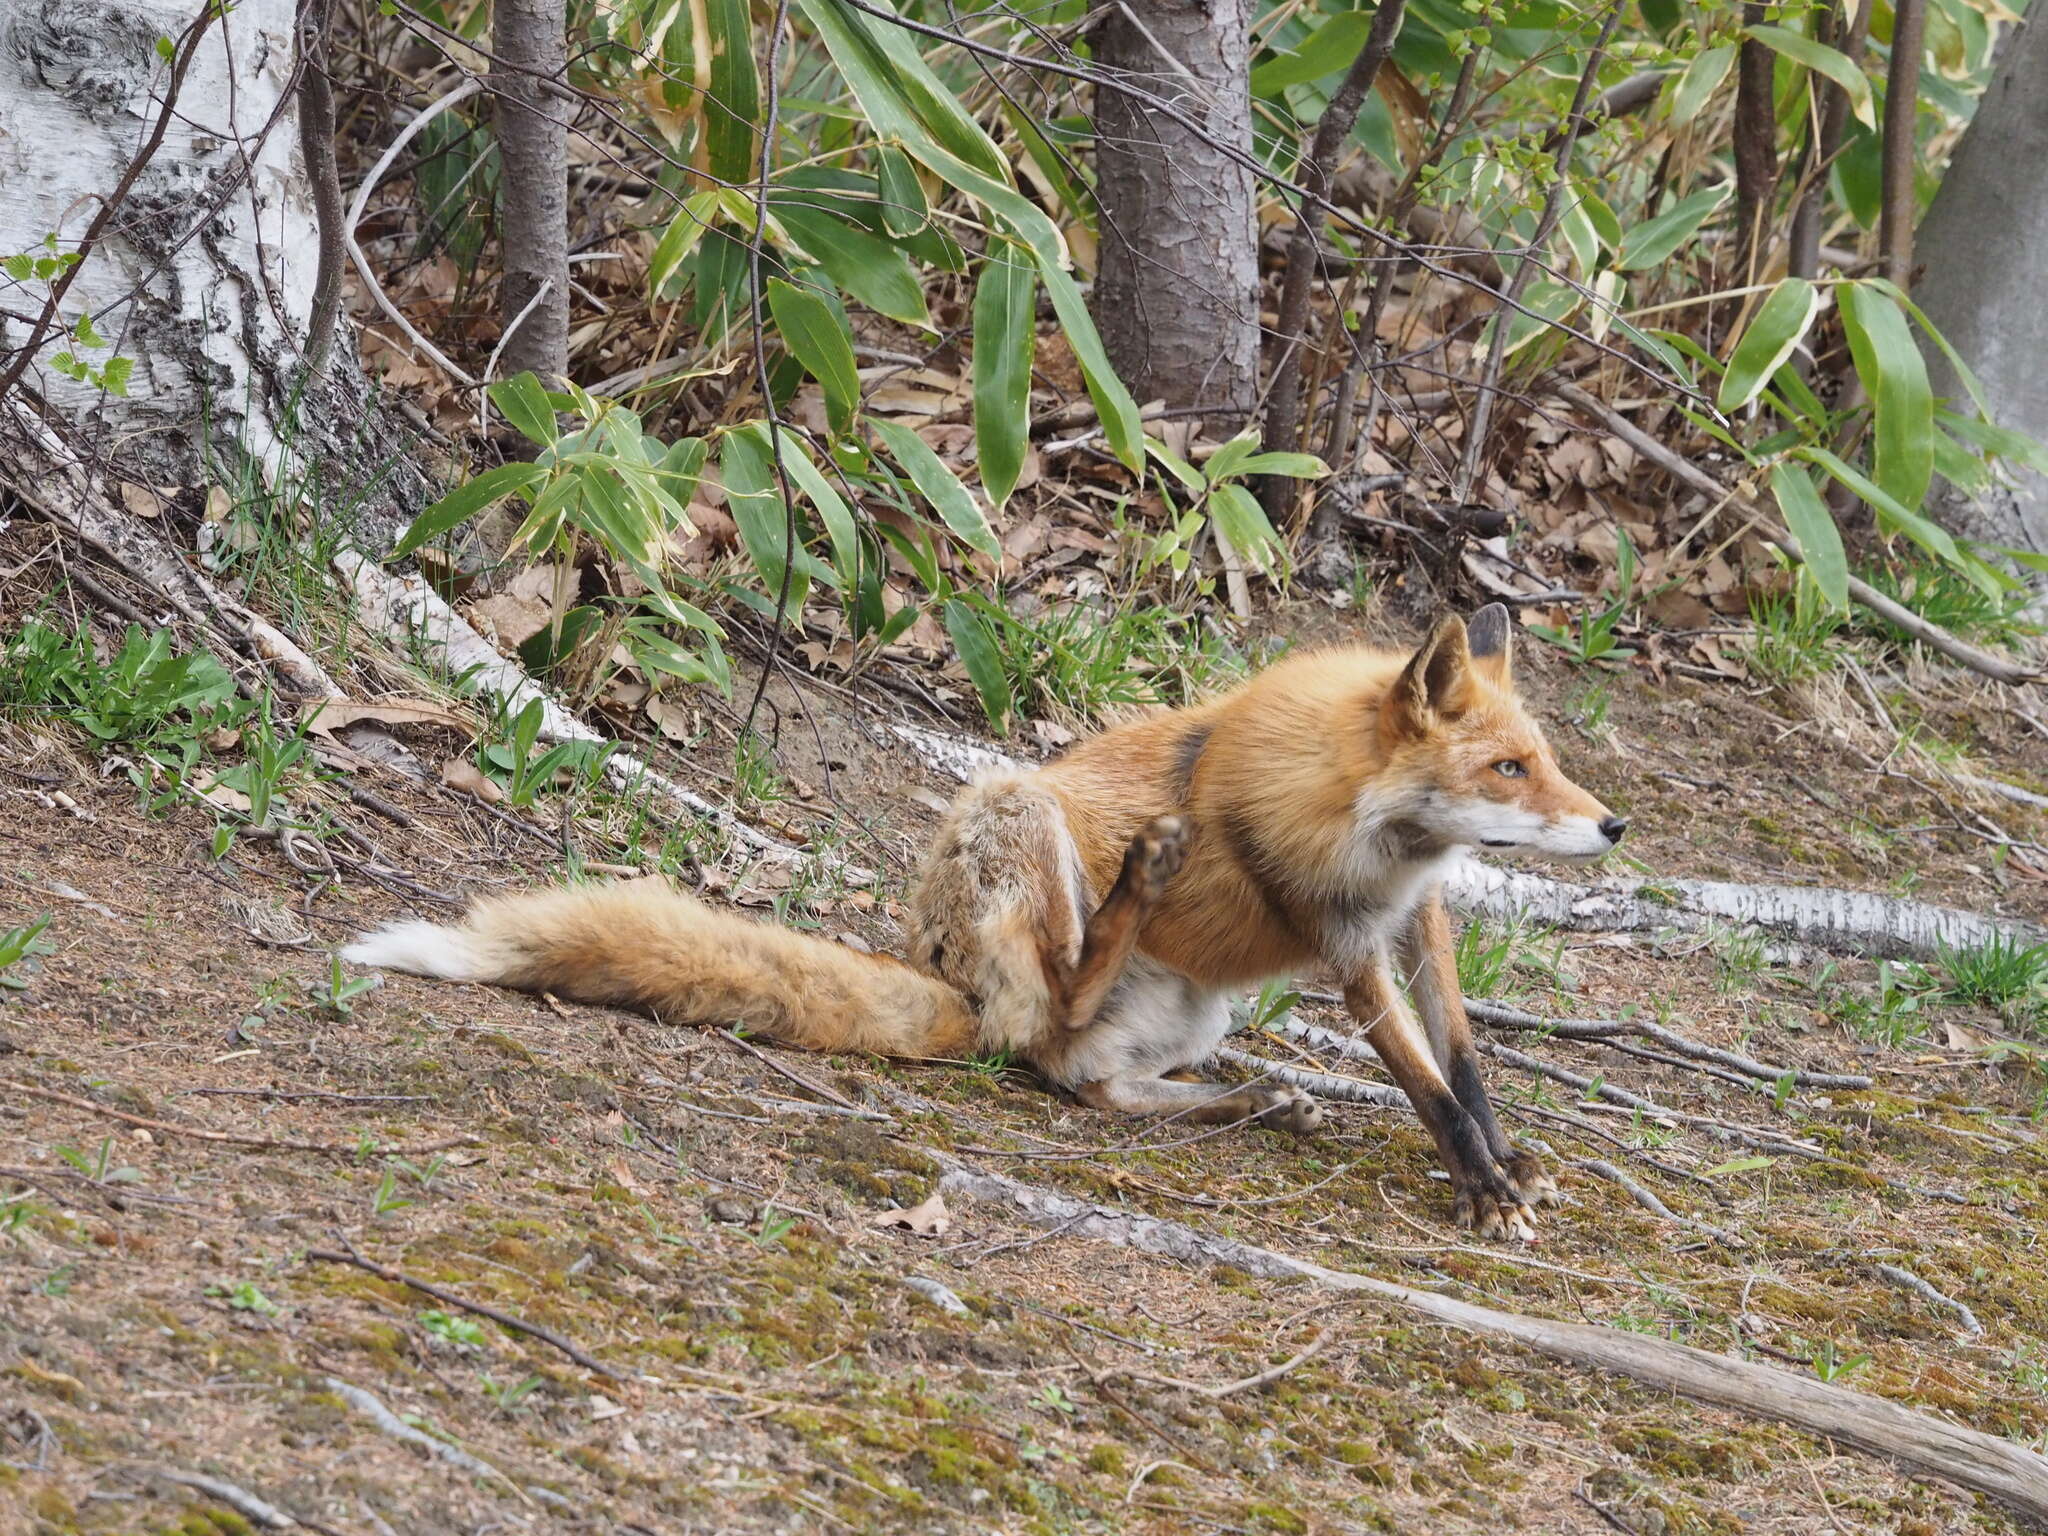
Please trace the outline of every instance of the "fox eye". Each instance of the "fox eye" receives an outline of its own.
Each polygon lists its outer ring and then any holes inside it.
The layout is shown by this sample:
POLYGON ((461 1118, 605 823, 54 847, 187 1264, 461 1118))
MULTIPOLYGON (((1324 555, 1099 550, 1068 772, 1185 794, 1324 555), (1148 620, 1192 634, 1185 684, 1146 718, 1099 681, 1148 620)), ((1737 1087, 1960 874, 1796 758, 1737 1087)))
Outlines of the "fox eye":
POLYGON ((1527 776, 1527 767, 1520 759, 1504 759, 1492 765, 1497 773, 1510 778, 1521 778, 1527 776))

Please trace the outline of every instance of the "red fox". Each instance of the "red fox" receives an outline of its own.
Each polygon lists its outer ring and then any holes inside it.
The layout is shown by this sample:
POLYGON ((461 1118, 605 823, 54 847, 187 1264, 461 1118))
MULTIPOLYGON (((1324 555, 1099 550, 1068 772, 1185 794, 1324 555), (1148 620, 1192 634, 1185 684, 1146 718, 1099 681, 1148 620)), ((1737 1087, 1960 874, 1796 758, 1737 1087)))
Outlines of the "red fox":
POLYGON ((792 1046, 930 1058, 1006 1049, 1091 1107, 1210 1123, 1251 1119, 1303 1135, 1320 1125, 1322 1109, 1307 1093, 1261 1083, 1232 1088, 1175 1078, 1202 1064, 1227 1033, 1232 990, 1318 963, 1335 972, 1350 1010, 1431 1134, 1452 1182, 1457 1221, 1487 1236, 1533 1237, 1534 1206, 1559 1198, 1538 1156, 1504 1137, 1486 1095, 1460 991, 1441 876, 1470 847, 1579 860, 1599 858, 1621 839, 1627 824, 1566 776, 1512 688, 1510 615, 1495 603, 1465 622, 1446 616, 1412 655, 1361 647, 1293 655, 1218 698, 1111 727, 1039 770, 986 777, 961 793, 937 834, 910 899, 908 964, 730 915, 651 880, 483 900, 457 928, 407 922, 362 937, 341 952, 348 961, 646 1009, 667 1022, 737 1023, 792 1046), (1397 966, 1421 1016, 1419 1027, 1395 981, 1397 966))

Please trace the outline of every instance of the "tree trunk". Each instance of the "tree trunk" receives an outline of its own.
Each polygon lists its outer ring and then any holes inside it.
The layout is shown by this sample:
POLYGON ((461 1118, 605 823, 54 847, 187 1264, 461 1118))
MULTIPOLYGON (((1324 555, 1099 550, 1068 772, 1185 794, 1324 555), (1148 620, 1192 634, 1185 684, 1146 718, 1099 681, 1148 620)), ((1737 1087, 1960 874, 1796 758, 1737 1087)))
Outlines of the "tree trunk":
MULTIPOLYGON (((52 285, 0 277, 0 381, 23 360, 19 383, 76 444, 92 438, 121 475, 159 487, 229 482, 251 460, 271 482, 323 459, 348 465, 352 482, 368 478, 365 466, 391 464, 370 511, 380 538, 421 503, 423 485, 388 432, 353 361, 309 384, 303 348, 319 275, 321 241, 290 95, 296 84, 297 0, 244 0, 198 27, 199 0, 38 0, 0 8, 0 253, 73 254, 104 209, 108 214, 31 358, 22 358, 52 285), (114 356, 132 361, 125 397, 65 375, 61 352, 98 369, 114 356), (190 36, 190 62, 181 71, 159 54, 159 39, 179 45, 190 36), (108 345, 96 349, 78 344, 81 313, 108 345), (141 155, 161 122, 164 132, 153 153, 141 155)), ((24 445, 0 443, 0 464, 15 456, 24 445)))
POLYGON ((1227 150, 1250 156, 1249 21, 1245 0, 1134 0, 1110 9, 1094 36, 1096 61, 1166 100, 1203 128, 1200 134, 1120 92, 1098 90, 1095 116, 1101 237, 1094 309, 1111 361, 1141 402, 1161 399, 1170 407, 1206 407, 1213 420, 1234 431, 1256 408, 1259 353, 1258 281, 1253 177, 1227 150))
POLYGON ((492 76, 502 174, 501 372, 509 374, 531 369, 548 385, 556 386, 567 370, 569 322, 567 176, 567 106, 549 92, 547 81, 560 81, 567 67, 565 0, 496 0, 492 44, 498 61, 492 76))
MULTIPOLYGON (((2048 307, 2040 302, 2040 253, 2048 247, 2048 25, 2038 20, 2013 28, 2002 47, 1992 80, 1959 144, 1915 242, 1924 273, 1914 297, 1980 380, 1992 414, 2003 425, 2048 442, 2048 307)), ((1973 537, 2048 553, 2048 477, 2009 464, 2017 484, 1973 499, 1948 485, 1939 489, 1938 508, 1946 524, 1973 537)), ((1961 396, 1961 385, 1939 349, 1923 345, 1937 393, 1961 396)))

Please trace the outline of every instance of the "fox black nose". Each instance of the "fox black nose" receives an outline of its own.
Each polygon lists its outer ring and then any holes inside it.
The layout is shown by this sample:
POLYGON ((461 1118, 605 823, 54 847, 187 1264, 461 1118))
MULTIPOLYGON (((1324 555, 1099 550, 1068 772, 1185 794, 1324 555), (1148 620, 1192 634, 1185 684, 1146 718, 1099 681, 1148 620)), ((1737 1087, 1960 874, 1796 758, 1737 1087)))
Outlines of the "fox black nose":
POLYGON ((1599 829, 1610 844, 1618 844, 1627 830, 1629 823, 1624 817, 1608 816, 1599 823, 1599 829))

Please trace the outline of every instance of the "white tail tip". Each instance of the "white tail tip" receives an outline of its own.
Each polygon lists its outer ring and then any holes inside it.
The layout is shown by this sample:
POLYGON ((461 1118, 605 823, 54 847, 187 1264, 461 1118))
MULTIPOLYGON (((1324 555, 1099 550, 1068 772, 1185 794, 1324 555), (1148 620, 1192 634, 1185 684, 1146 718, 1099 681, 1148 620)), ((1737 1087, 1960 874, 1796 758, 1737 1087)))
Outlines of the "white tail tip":
POLYGON ((481 981, 489 979, 481 947, 475 936, 463 930, 417 921, 393 924, 361 936, 340 950, 342 960, 367 967, 386 968, 455 981, 481 981))

